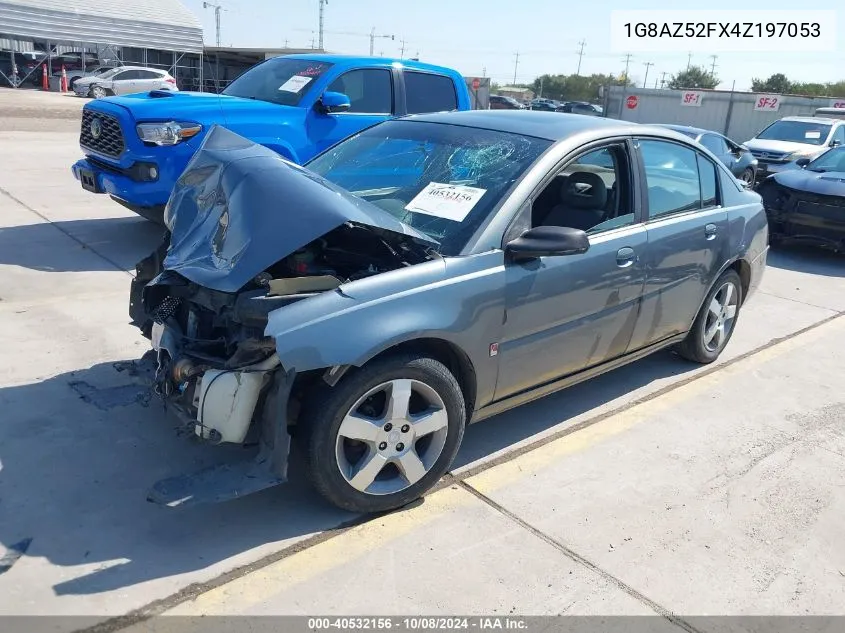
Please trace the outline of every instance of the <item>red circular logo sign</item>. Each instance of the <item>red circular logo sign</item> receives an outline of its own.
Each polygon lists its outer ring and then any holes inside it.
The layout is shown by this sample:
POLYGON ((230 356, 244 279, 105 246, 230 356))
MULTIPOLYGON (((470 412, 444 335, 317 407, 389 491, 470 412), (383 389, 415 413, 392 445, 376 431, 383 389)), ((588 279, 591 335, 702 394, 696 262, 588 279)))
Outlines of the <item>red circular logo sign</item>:
POLYGON ((472 81, 472 86, 473 90, 477 90, 480 86, 481 81, 477 78, 474 78, 472 81))
POLYGON ((627 97, 626 101, 626 105, 628 109, 634 109, 636 108, 638 104, 638 100, 637 96, 633 95, 627 97))

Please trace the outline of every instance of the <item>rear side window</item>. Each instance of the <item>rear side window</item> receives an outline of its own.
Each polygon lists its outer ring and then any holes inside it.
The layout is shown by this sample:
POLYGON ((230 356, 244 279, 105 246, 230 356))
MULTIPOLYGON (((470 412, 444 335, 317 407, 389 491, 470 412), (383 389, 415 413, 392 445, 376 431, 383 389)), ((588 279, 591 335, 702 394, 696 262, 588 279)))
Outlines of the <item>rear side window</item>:
POLYGON ((407 110, 408 114, 428 113, 432 112, 449 111, 457 109, 457 98, 453 81, 448 77, 436 74, 405 71, 404 78, 407 110))
POLYGON ((715 165, 701 154, 697 154, 701 190, 702 208, 709 208, 718 206, 719 202, 717 183, 717 169, 715 165))
POLYGON ((139 71, 135 70, 128 70, 120 73, 114 76, 113 80, 133 80, 139 78, 139 71))
POLYGON ((138 73, 138 79, 154 79, 163 78, 163 74, 151 71, 141 70, 137 70, 136 73, 138 73))

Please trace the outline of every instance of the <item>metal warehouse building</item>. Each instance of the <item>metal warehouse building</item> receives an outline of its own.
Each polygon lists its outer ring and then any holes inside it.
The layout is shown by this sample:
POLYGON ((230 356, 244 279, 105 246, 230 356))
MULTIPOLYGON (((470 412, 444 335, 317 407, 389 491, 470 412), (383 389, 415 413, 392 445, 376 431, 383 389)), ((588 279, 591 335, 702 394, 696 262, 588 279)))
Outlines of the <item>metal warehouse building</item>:
POLYGON ((198 18, 177 0, 42 0, 0 0, 0 49, 10 52, 40 51, 39 62, 51 63, 52 56, 71 50, 97 54, 101 59, 109 57, 124 63, 136 63, 170 69, 174 76, 190 77, 202 84, 203 31, 198 18))

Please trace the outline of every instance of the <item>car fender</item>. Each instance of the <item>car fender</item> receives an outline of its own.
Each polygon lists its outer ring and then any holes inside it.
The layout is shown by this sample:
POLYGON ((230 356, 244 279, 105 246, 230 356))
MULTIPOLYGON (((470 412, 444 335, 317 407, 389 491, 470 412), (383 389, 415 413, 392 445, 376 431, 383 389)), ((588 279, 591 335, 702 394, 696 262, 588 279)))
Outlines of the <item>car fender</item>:
POLYGON ((275 339, 277 353, 284 367, 299 372, 345 365, 361 366, 384 351, 403 343, 419 339, 434 338, 447 342, 460 350, 468 357, 476 372, 479 402, 492 393, 495 382, 496 359, 491 362, 490 346, 501 338, 504 310, 504 255, 499 251, 449 261, 435 260, 345 284, 335 290, 278 309, 270 313, 264 335, 275 339))

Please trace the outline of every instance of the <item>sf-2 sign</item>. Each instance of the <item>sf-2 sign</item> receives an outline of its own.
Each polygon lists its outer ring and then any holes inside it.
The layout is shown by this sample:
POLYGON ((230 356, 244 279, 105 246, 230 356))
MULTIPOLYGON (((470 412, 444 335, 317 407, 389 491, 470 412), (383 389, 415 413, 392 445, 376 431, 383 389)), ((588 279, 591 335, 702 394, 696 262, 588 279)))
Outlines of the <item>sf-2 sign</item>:
POLYGON ((703 93, 699 91, 683 91, 681 95, 681 106, 689 106, 700 107, 702 103, 703 97, 703 93))
POLYGON ((831 107, 839 109, 845 109, 845 100, 840 99, 838 100, 832 100, 830 104, 830 108, 831 107))
POLYGON ((756 111, 778 111, 780 104, 780 97, 777 95, 761 95, 756 98, 754 109, 756 111))

